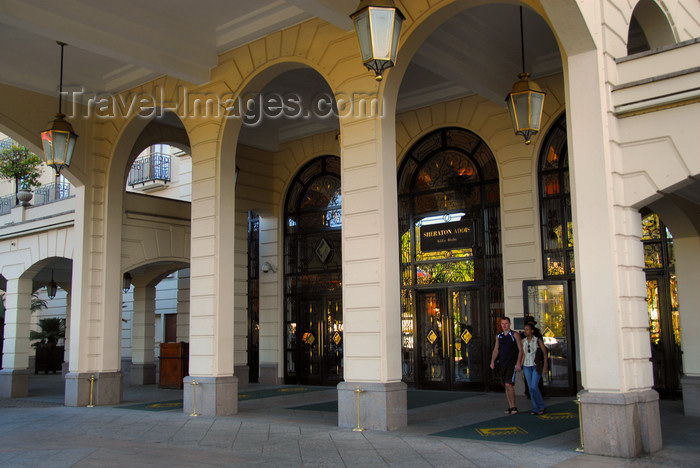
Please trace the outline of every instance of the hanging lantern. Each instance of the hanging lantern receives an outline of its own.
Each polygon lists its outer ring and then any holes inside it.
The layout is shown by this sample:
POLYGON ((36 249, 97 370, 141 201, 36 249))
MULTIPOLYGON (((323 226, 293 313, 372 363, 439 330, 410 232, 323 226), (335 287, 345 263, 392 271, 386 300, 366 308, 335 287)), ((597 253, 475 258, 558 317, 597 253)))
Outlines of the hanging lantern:
POLYGON ((544 101, 546 93, 542 92, 541 88, 533 81, 529 81, 529 73, 522 73, 518 75, 521 80, 515 83, 511 92, 506 99, 509 111, 511 115, 516 135, 522 135, 525 140, 525 144, 530 144, 532 136, 539 132, 544 101))
POLYGON ((382 80, 384 70, 391 67, 395 64, 401 26, 405 17, 398 8, 396 8, 392 0, 361 0, 357 11, 351 15, 359 42, 364 65, 370 70, 375 72, 377 82, 382 80))
POLYGON ((53 271, 52 269, 51 281, 47 284, 46 289, 47 287, 47 295, 51 300, 54 299, 57 293, 58 286, 53 277, 53 271))
POLYGON ((44 151, 44 157, 46 164, 54 169, 58 176, 63 168, 70 165, 78 136, 73 130, 69 122, 65 121, 65 116, 62 112, 62 89, 63 67, 63 49, 66 44, 61 42, 57 42, 61 47, 61 59, 59 89, 59 108, 51 128, 41 133, 41 137, 44 151))
POLYGON ((546 95, 535 82, 529 80, 530 74, 525 72, 523 20, 523 9, 521 5, 520 10, 520 28, 522 73, 518 75, 520 80, 514 84, 511 92, 506 98, 507 106, 512 118, 514 130, 516 135, 523 135, 526 145, 531 143, 531 137, 539 132, 545 96, 546 95))

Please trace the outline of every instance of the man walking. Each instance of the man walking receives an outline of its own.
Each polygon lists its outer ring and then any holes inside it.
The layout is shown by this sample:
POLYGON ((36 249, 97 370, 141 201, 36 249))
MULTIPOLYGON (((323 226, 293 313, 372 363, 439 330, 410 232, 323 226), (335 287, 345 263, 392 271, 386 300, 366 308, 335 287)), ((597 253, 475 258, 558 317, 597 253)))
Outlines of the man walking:
POLYGON ((490 365, 491 369, 495 369, 495 362, 497 357, 499 361, 499 375, 505 387, 505 392, 509 407, 505 412, 507 414, 517 414, 518 412, 515 402, 515 392, 514 385, 516 372, 522 371, 523 354, 522 343, 520 334, 513 332, 510 328, 511 323, 509 317, 503 317, 501 320, 501 326, 502 330, 496 337, 490 365))

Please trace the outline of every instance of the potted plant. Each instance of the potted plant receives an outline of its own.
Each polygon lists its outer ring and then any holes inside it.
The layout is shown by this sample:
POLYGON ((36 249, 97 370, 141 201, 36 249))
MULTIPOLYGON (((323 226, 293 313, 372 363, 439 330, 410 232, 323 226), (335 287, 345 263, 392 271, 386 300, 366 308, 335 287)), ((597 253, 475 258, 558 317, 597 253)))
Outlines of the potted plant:
POLYGON ((58 346, 58 339, 65 339, 65 320, 58 318, 46 318, 38 320, 38 324, 40 331, 30 331, 30 340, 35 342, 31 344, 36 349, 35 374, 40 371, 44 371, 44 373, 61 371, 64 355, 64 346, 58 346))
POLYGON ((19 204, 21 200, 23 206, 27 206, 32 197, 31 188, 40 185, 39 180, 42 172, 41 167, 42 160, 36 155, 23 146, 18 144, 13 144, 12 146, 3 150, 0 154, 0 178, 15 181, 16 204, 19 204))

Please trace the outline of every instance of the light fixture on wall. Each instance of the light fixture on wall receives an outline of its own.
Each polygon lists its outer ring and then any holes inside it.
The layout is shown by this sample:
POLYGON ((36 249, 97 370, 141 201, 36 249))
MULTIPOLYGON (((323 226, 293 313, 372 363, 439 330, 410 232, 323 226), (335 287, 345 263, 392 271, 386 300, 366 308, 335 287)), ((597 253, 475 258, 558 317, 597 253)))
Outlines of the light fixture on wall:
POLYGON ((53 269, 52 268, 51 277, 51 281, 46 285, 47 293, 49 299, 54 299, 57 293, 58 284, 54 281, 53 273, 53 269))
POLYGON ((62 92, 63 70, 63 54, 65 43, 57 41, 61 48, 61 58, 59 88, 59 108, 51 128, 41 133, 42 142, 44 150, 44 159, 47 165, 53 168, 58 176, 63 168, 70 165, 78 136, 73 130, 69 122, 65 121, 65 116, 62 112, 62 92))
POLYGON ((399 39, 402 23, 405 18, 399 9, 395 7, 393 0, 361 0, 357 11, 351 15, 359 42, 364 65, 370 70, 375 72, 375 79, 381 82, 384 70, 395 65, 399 39))
POLYGON ((273 273, 277 271, 276 267, 269 262, 264 262, 261 267, 261 271, 264 273, 273 272, 273 273))
POLYGON ((127 271, 123 276, 123 289, 124 293, 128 292, 129 291, 131 287, 132 277, 127 271))
POLYGON ((524 44, 523 23, 523 9, 521 5, 520 10, 520 27, 522 71, 519 75, 520 80, 514 84, 512 90, 508 95, 506 99, 509 111, 511 115, 516 135, 522 135, 525 140, 525 144, 530 144, 532 136, 539 132, 544 101, 546 93, 542 92, 541 88, 533 81, 529 81, 530 74, 525 72, 524 44))

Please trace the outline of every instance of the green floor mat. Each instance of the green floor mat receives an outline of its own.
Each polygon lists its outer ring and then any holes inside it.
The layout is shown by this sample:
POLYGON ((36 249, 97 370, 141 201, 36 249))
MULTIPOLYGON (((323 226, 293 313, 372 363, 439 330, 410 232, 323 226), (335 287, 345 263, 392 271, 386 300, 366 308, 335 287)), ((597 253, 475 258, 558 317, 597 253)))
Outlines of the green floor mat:
POLYGON ((271 397, 286 396, 296 394, 335 389, 335 387, 307 386, 287 386, 283 387, 263 390, 245 391, 239 392, 238 397, 239 401, 258 399, 271 397))
MULTIPOLYGON (((273 397, 284 396, 303 393, 326 390, 335 389, 335 387, 318 387, 287 386, 278 388, 250 391, 243 391, 239 392, 238 397, 239 401, 245 401, 273 397)), ((180 399, 167 401, 146 403, 124 406, 119 406, 116 408, 125 409, 152 411, 182 410, 184 402, 180 399)))
POLYGON ((535 416, 527 412, 520 413, 474 424, 430 434, 433 436, 503 442, 517 444, 521 444, 577 428, 579 427, 578 408, 574 402, 566 402, 549 407, 544 415, 535 416))
POLYGON ((165 411, 179 409, 177 410, 182 410, 183 406, 183 400, 170 400, 172 401, 167 401, 151 403, 147 403, 125 406, 120 406, 116 408, 123 409, 137 410, 152 411, 165 411))
MULTIPOLYGON (((409 410, 422 407, 473 397, 482 394, 478 393, 458 392, 430 391, 421 390, 409 390, 407 393, 407 406, 409 410)), ((329 412, 338 412, 338 406, 337 401, 332 401, 299 406, 287 409, 329 412)))

